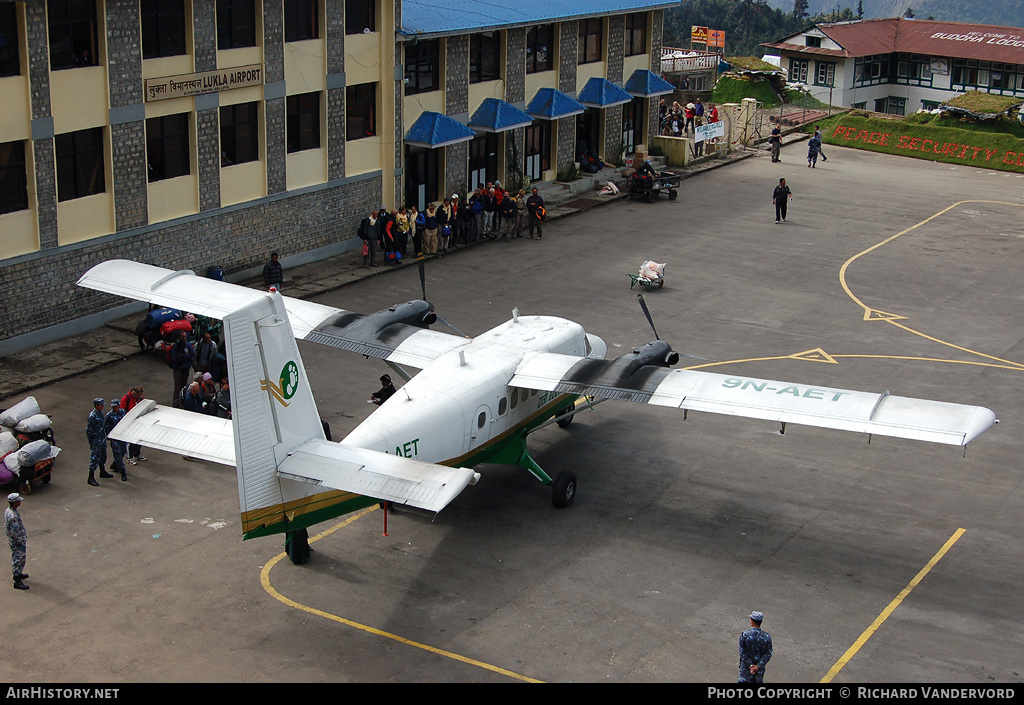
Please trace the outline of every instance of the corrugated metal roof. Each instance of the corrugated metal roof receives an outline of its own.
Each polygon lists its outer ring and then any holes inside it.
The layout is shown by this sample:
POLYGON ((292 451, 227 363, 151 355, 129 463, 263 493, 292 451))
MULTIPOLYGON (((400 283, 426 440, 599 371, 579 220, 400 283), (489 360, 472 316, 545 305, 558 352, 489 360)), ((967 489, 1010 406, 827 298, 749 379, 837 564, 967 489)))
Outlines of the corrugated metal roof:
POLYGON ((584 112, 585 106, 564 93, 553 88, 540 88, 527 107, 525 112, 536 118, 552 120, 577 115, 584 112))
POLYGON ((402 26, 399 32, 409 37, 427 37, 469 33, 483 30, 542 24, 566 20, 667 8, 683 4, 680 0, 543 0, 539 2, 518 0, 445 0, 441 4, 434 0, 402 0, 402 26))
POLYGON ((479 132, 501 132, 532 124, 533 118, 517 107, 505 101, 494 98, 486 98, 481 104, 469 121, 469 127, 479 132))
POLYGON ((606 108, 631 102, 633 97, 622 88, 617 86, 603 77, 591 77, 578 94, 576 100, 580 103, 589 107, 606 108))
POLYGON ((472 129, 445 115, 431 111, 424 111, 413 124, 405 136, 405 143, 413 145, 434 148, 471 140, 476 136, 472 129))
POLYGON ((650 70, 644 69, 636 69, 624 85, 625 90, 633 96, 642 97, 650 97, 672 93, 675 89, 671 84, 650 70))
POLYGON ((858 57, 898 52, 1019 64, 1024 64, 1024 29, 1008 27, 901 18, 879 19, 816 25, 819 30, 844 49, 839 51, 778 42, 764 43, 766 47, 800 53, 835 56, 858 57))

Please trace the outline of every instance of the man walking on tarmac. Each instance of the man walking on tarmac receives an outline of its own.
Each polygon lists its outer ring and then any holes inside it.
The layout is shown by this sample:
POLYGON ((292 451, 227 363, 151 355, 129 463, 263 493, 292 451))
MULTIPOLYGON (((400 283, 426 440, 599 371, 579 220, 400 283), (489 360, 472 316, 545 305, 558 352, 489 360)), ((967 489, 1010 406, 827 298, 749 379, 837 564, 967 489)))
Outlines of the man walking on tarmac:
POLYGON ((23 500, 22 496, 17 493, 10 493, 8 497, 9 506, 5 511, 5 528, 8 541, 12 554, 13 588, 26 591, 30 587, 22 582, 30 577, 24 571, 27 559, 27 532, 18 510, 23 500))

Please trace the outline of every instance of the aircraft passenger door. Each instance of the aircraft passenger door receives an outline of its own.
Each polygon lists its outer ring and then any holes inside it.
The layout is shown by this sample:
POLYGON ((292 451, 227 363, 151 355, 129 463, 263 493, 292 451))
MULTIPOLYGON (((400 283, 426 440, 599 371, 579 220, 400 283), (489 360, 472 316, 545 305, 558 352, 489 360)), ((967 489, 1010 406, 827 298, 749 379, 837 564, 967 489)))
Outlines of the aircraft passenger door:
POLYGON ((479 406, 471 420, 470 437, 470 447, 474 448, 478 447, 489 440, 493 432, 492 428, 494 419, 491 409, 488 405, 484 404, 479 406))

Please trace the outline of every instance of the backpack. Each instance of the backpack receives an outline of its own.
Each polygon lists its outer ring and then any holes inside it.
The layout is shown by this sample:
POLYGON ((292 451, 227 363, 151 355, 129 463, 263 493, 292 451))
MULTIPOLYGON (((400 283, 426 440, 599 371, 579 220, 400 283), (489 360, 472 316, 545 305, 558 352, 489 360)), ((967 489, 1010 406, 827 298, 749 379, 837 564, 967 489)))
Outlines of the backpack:
POLYGON ((366 231, 367 220, 363 219, 358 227, 357 232, 358 237, 363 240, 366 241, 368 238, 366 231))

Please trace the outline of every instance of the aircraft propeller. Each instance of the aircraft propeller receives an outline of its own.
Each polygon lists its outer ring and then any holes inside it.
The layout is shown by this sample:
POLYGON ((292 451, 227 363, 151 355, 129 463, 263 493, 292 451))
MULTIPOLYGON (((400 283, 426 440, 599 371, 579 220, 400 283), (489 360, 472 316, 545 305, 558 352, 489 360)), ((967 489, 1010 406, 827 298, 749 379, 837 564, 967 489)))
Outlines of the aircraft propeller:
MULTIPOLYGON (((424 257, 421 253, 418 259, 419 276, 421 285, 422 300, 427 301, 426 292, 426 283, 424 257)), ((437 315, 435 310, 435 315, 438 321, 463 337, 470 337, 449 323, 443 318, 441 316, 437 315)))
MULTIPOLYGON (((651 327, 657 341, 663 342, 659 336, 654 324, 653 319, 642 295, 638 293, 637 296, 638 301, 651 327)), ((669 354, 675 356, 675 360, 669 364, 676 364, 679 356, 700 360, 706 360, 706 358, 696 356, 684 353, 679 353, 673 350, 669 354)))

